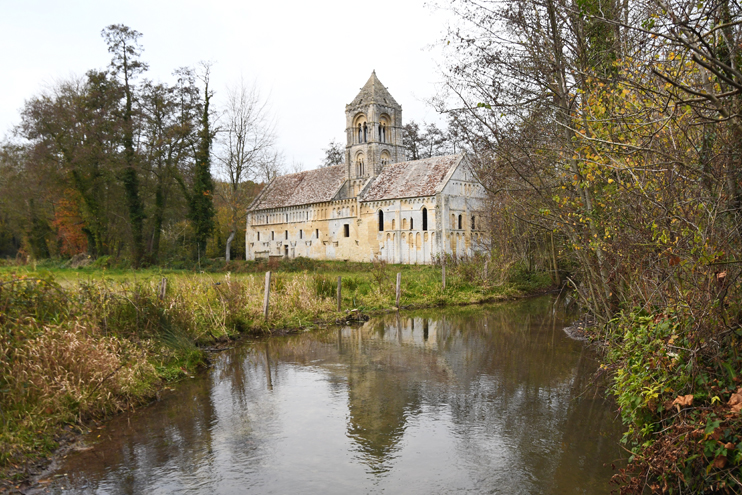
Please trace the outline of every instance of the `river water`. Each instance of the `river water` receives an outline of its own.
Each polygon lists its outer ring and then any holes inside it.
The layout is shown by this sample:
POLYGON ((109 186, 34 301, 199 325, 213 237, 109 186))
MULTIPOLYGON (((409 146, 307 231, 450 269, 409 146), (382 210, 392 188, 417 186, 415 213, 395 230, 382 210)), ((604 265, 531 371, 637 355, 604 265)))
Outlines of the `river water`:
POLYGON ((360 327, 335 328, 247 343, 213 356, 212 368, 164 393, 160 401, 117 418, 84 438, 93 448, 69 453, 45 485, 44 493, 136 494, 210 494, 266 493, 285 494, 445 494, 454 493, 539 494, 610 493, 611 463, 619 463, 621 429, 614 407, 588 386, 598 362, 584 345, 565 336, 561 317, 553 313, 553 298, 546 297, 485 307, 401 313, 375 318, 360 327))

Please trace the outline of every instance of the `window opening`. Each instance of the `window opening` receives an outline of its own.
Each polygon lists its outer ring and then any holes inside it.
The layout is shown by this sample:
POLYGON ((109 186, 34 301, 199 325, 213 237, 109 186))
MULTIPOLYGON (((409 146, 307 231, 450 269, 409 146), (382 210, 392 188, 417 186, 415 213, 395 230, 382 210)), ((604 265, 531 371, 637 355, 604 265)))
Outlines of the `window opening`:
POLYGON ((344 224, 344 237, 349 237, 349 224, 344 224))
POLYGON ((299 230, 299 238, 302 239, 303 239, 303 230, 299 230))
POLYGON ((273 231, 271 231, 271 240, 275 240, 275 232, 273 231))
POLYGON ((319 231, 320 230, 316 229, 315 234, 316 238, 319 239, 319 231))
POLYGON ((414 228, 414 220, 412 217, 410 220, 410 230, 413 230, 414 228))
POLYGON ((260 241, 260 234, 261 233, 257 232, 257 241, 260 241))
POLYGON ((428 222, 427 209, 423 207, 422 212, 422 228, 423 232, 428 230, 428 222))
POLYGON ((364 143, 367 142, 367 125, 364 121, 363 126, 363 141, 364 143))
POLYGON ((384 230, 384 218, 383 211, 379 210, 378 215, 378 230, 379 232, 383 232, 384 230))
POLYGON ((459 215, 458 218, 458 228, 459 230, 462 229, 462 215, 459 215))
POLYGON ((472 216, 471 219, 471 229, 474 230, 475 230, 475 216, 472 216))
POLYGON ((288 232, 289 231, 285 230, 285 239, 288 240, 288 232))

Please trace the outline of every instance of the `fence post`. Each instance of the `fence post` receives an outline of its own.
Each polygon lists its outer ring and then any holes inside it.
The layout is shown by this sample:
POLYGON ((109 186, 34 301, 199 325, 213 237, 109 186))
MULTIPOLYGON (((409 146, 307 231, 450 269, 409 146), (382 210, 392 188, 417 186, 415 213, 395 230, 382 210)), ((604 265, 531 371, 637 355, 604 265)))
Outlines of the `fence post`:
POLYGON ((399 310, 400 305, 401 287, 401 272, 397 272, 396 287, 396 306, 399 310))
POLYGON ((341 278, 342 277, 338 276, 337 281, 337 311, 340 312, 341 310, 341 278))
POLYGON ((266 271, 265 281, 264 300, 263 309, 264 317, 266 321, 268 320, 269 310, 269 297, 270 291, 271 271, 266 271))
POLYGON ((163 277, 160 285, 159 292, 158 296, 160 300, 163 300, 165 296, 166 292, 167 283, 167 279, 163 277))

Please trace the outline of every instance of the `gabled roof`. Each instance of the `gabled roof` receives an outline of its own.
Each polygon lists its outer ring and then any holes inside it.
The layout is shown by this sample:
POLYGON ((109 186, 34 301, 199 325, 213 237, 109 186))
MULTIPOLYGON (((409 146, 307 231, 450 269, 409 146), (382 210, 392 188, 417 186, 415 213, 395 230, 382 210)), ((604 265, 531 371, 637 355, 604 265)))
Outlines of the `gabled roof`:
POLYGON ((248 208, 249 211, 293 206, 331 201, 336 195, 344 183, 346 176, 344 164, 276 177, 259 195, 248 208))
POLYGON ((382 84, 377 77, 374 70, 366 84, 361 89, 359 93, 355 98, 347 107, 353 107, 375 103, 397 108, 401 108, 388 91, 382 84))
POLYGON ((427 196, 431 196, 441 191, 462 159, 464 155, 448 155, 413 161, 395 163, 384 166, 380 175, 376 177, 374 181, 359 200, 363 202, 427 196))

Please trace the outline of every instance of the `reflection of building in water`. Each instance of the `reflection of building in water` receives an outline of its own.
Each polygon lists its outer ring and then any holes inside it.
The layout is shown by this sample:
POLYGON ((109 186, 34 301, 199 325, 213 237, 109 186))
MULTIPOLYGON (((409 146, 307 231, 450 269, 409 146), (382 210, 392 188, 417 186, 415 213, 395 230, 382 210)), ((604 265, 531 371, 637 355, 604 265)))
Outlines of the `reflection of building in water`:
POLYGON ((348 435, 356 442, 364 460, 374 472, 382 472, 389 468, 385 464, 393 455, 404 432, 409 415, 416 413, 421 408, 420 382, 435 376, 445 379, 447 372, 434 353, 424 351, 434 349, 437 324, 418 318, 400 318, 392 321, 381 321, 356 329, 345 329, 343 341, 347 343, 348 406, 349 410, 348 435), (428 328, 428 342, 424 339, 423 328, 428 328))
POLYGON ((327 334, 322 342, 312 339, 295 341, 290 345, 277 346, 270 354, 273 359, 323 367, 329 373, 331 382, 337 382, 336 376, 344 377, 347 383, 348 409, 347 435, 355 442, 362 461, 375 473, 386 471, 401 439, 410 416, 416 414, 421 406, 421 389, 418 385, 426 380, 447 381, 449 372, 445 363, 436 352, 442 322, 425 318, 394 317, 390 319, 375 319, 361 327, 337 330, 327 334))
MULTIPOLYGON (((373 320, 359 328, 346 328, 291 341, 291 346, 277 346, 270 356, 279 361, 306 364, 324 369, 331 383, 344 381, 347 385, 348 409, 347 434, 354 442, 362 460, 375 473, 385 472, 391 467, 410 419, 432 404, 446 404, 445 410, 456 424, 485 424, 523 445, 523 451, 530 451, 528 442, 540 435, 546 437, 571 406, 570 388, 575 376, 575 361, 570 359, 553 359, 558 355, 572 350, 571 343, 562 339, 554 340, 554 330, 548 319, 536 324, 528 318, 529 309, 544 313, 532 302, 524 302, 520 312, 490 310, 486 316, 448 315, 432 318, 391 315, 373 320)), ((475 449, 485 450, 486 440, 468 431, 458 438, 475 449)))

